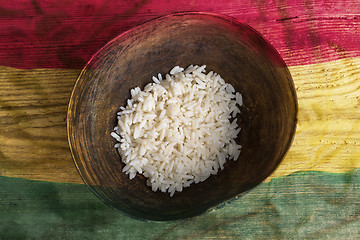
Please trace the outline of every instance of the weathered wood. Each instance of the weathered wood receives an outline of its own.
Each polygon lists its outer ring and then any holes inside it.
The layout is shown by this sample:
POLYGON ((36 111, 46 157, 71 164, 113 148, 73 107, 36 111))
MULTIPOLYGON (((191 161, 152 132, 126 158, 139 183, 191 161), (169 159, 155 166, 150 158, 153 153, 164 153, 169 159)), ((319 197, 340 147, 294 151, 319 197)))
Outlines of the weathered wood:
MULTIPOLYGON (((0 71, 0 118, 1 122, 0 135, 0 175, 50 181, 82 183, 71 159, 67 142, 65 119, 68 101, 75 81, 80 71, 76 70, 42 69, 24 70, 2 67, 0 71)), ((270 178, 282 176, 301 170, 314 170, 334 172, 343 172, 360 166, 360 58, 346 58, 341 60, 317 64, 289 67, 297 89, 299 105, 299 120, 297 130, 293 144, 283 162, 270 178)))
POLYGON ((156 0, 150 1, 129 1, 114 4, 114 1, 87 1, 50 3, 40 0, 34 0, 15 5, 12 1, 2 1, 0 11, 0 65, 21 68, 29 68, 34 70, 20 70, 8 67, 0 67, 0 175, 52 181, 82 183, 71 160, 66 137, 65 118, 68 100, 74 83, 80 70, 61 70, 55 68, 81 68, 98 49, 108 41, 123 31, 156 17, 176 11, 206 11, 227 14, 251 25, 268 39, 280 53, 289 66, 297 88, 299 107, 299 124, 293 144, 282 164, 271 177, 282 176, 299 170, 321 170, 335 172, 341 172, 360 166, 360 150, 359 115, 360 53, 360 2, 356 0, 342 1, 321 0, 317 1, 285 1, 281 0, 233 1, 191 1, 181 0, 176 2, 156 0), (39 69, 46 66, 53 69, 39 69))
POLYGON ((69 98, 76 79, 80 71, 76 70, 42 69, 29 70, 25 71, 6 67, 0 67, 0 74, 0 175, 42 180, 50 181, 69 182, 81 183, 82 181, 76 170, 72 161, 67 141, 66 126, 65 120, 69 98))
POLYGON ((351 169, 360 167, 360 58, 345 58, 345 59, 318 64, 290 67, 291 72, 296 86, 298 97, 299 106, 298 125, 293 144, 283 162, 270 178, 286 175, 292 172, 304 170, 312 170, 334 172, 344 172, 351 169))
POLYGON ((123 31, 157 17, 180 11, 201 11, 225 14, 236 18, 240 21, 251 25, 272 43, 289 65, 300 65, 312 63, 324 62, 341 58, 344 52, 349 56, 360 56, 359 46, 360 42, 360 2, 356 0, 337 1, 329 0, 308 0, 304 1, 290 0, 264 0, 242 1, 219 0, 193 1, 183 0, 171 1, 157 0, 111 1, 96 0, 62 1, 50 3, 44 0, 31 0, 15 4, 11 1, 2 1, 0 11, 0 29, 1 33, 0 42, 0 66, 9 66, 19 68, 66 68, 70 69, 82 68, 96 51, 123 31))

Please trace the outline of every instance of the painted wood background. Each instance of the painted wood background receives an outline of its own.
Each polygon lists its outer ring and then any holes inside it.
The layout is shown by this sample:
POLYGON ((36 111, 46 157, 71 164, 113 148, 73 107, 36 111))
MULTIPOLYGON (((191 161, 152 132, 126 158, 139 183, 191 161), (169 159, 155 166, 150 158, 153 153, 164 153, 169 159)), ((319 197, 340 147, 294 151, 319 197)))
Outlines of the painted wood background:
POLYGON ((356 0, 317 1, 311 0, 265 0, 243 1, 142 0, 138 1, 115 0, 77 1, 14 0, 0 2, 0 216, 0 239, 32 239, 52 237, 56 239, 81 237, 99 239, 107 238, 116 239, 131 237, 131 231, 126 231, 120 223, 125 221, 129 230, 144 227, 144 231, 135 236, 163 239, 172 238, 257 238, 268 237, 276 239, 292 236, 296 238, 316 238, 339 237, 349 239, 360 239, 360 184, 359 180, 360 158, 360 2, 356 0), (299 120, 294 142, 282 164, 266 181, 245 198, 212 213, 180 223, 143 223, 114 213, 108 209, 85 189, 72 161, 67 142, 65 116, 72 88, 81 69, 95 52, 107 42, 125 30, 159 16, 179 11, 206 11, 230 15, 252 26, 274 45, 288 65, 295 83, 299 104, 299 120), (82 222, 76 230, 69 223, 81 215, 82 222), (108 216, 114 221, 104 223, 99 220, 108 216), (47 195, 53 194, 52 189, 56 189, 57 201, 47 195), (151 232, 153 226, 164 232, 157 234, 151 232), (24 226, 19 233, 12 228, 19 225, 24 226), (261 205, 266 198, 274 205, 261 205), (89 208, 80 207, 75 203, 81 202, 89 208), (276 224, 265 226, 263 222, 276 224), (95 227, 98 220, 101 227, 95 227), (34 221, 34 226, 27 221, 34 221), (260 203, 256 206, 254 199, 260 203))

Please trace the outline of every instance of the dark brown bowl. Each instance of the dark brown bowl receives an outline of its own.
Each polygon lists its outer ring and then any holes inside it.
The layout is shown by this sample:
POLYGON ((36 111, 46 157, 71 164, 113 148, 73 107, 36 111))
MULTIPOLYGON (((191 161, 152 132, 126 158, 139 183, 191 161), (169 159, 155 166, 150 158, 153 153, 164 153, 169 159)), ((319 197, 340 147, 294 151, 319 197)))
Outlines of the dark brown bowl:
POLYGON ((109 205, 133 217, 152 220, 172 220, 198 215, 219 204, 238 196, 257 185, 270 175, 279 164, 290 146, 295 130, 297 118, 297 100, 292 78, 284 62, 276 50, 252 28, 230 17, 205 13, 178 13, 153 20, 127 31, 110 42, 94 55, 82 72, 77 81, 70 100, 67 117, 68 139, 75 164, 84 181, 99 198, 109 205), (146 185, 144 176, 138 175, 132 180, 122 172, 123 164, 114 146, 116 142, 110 135, 117 121, 116 114, 120 106, 124 106, 130 95, 129 90, 137 86, 143 87, 151 81, 151 76, 160 73, 164 74, 177 65, 185 67, 191 64, 207 65, 207 71, 213 70, 218 73, 238 91, 243 94, 244 103, 239 121, 242 130, 237 141, 244 147, 238 161, 228 161, 223 171, 201 183, 192 185, 170 198, 168 193, 154 192, 146 185))

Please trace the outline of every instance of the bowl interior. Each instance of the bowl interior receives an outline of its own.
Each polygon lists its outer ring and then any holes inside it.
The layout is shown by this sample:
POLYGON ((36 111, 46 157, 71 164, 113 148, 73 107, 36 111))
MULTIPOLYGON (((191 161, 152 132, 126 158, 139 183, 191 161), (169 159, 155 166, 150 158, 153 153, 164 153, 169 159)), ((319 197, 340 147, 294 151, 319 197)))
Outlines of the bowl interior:
POLYGON ((257 185, 273 172, 280 162, 290 145, 295 130, 297 110, 296 96, 291 76, 285 64, 275 49, 251 28, 229 17, 202 13, 180 13, 153 20, 124 33, 110 42, 97 53, 93 57, 82 72, 76 84, 70 101, 67 118, 69 142, 75 163, 84 181, 98 197, 111 206, 133 217, 156 220, 167 220, 183 218, 197 215, 216 205, 232 198, 257 185), (241 109, 242 113, 238 120, 242 130, 237 140, 243 147, 240 157, 237 161, 227 161, 225 168, 216 175, 199 184, 194 184, 171 197, 166 193, 154 192, 145 184, 146 180, 141 174, 132 180, 122 172, 123 164, 114 146, 116 142, 110 135, 117 122, 116 114, 120 106, 124 106, 130 95, 129 90, 137 86, 142 88, 151 81, 151 77, 159 73, 166 74, 176 65, 186 67, 191 64, 207 65, 207 71, 213 70, 221 75, 227 82, 232 84, 243 96, 244 105, 241 109))

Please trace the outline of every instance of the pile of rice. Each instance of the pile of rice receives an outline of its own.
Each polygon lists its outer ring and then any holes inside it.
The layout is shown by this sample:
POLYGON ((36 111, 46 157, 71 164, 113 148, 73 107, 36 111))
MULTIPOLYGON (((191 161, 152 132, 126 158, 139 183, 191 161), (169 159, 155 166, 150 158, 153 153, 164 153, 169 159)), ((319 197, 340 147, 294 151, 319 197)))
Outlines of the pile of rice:
POLYGON ((240 112, 239 108, 242 104, 242 95, 234 90, 233 85, 225 83, 220 75, 211 71, 206 74, 204 65, 200 67, 191 65, 186 70, 176 65, 164 79, 159 73, 157 77, 152 77, 154 83, 147 84, 143 91, 138 87, 131 90, 131 99, 128 99, 126 107, 120 107, 118 114, 118 123, 111 135, 119 142, 115 146, 118 150, 122 160, 125 164, 123 170, 132 180, 138 172, 147 178, 147 184, 154 191, 170 192, 170 196, 193 183, 198 183, 204 181, 211 175, 216 175, 220 168, 222 170, 227 159, 237 160, 240 154, 241 148, 235 141, 241 129, 238 125, 236 115, 240 112))

